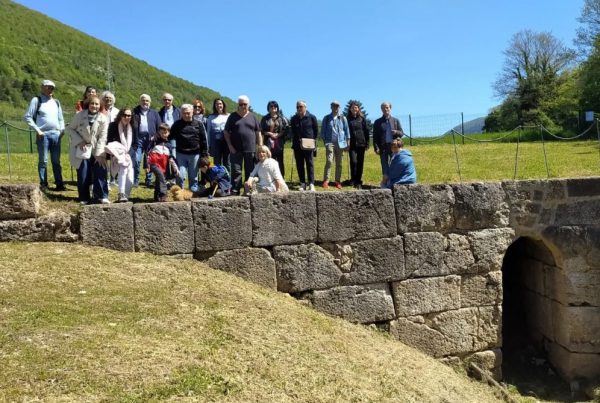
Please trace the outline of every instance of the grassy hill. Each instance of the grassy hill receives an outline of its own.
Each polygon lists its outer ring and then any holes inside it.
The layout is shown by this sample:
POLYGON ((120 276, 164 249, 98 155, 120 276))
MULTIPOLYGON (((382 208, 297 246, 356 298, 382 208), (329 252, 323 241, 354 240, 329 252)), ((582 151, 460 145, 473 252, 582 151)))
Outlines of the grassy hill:
MULTIPOLYGON (((108 89, 107 61, 109 57, 113 79, 110 85, 117 97, 117 105, 136 105, 140 94, 147 93, 155 100, 159 100, 163 92, 167 91, 173 94, 178 102, 191 101, 197 97, 210 105, 215 97, 221 95, 216 91, 173 76, 127 54, 112 46, 37 12, 7 0, 0 0, 0 14, 3 20, 0 29, 0 117, 22 116, 23 111, 30 99, 38 93, 42 79, 50 78, 58 84, 57 96, 61 101, 66 112, 71 112, 75 103, 82 95, 85 86, 92 85, 101 90, 108 89)), ((230 106, 234 105, 232 100, 226 99, 230 106)))
POLYGON ((490 389, 469 379, 431 358, 390 338, 384 333, 318 313, 287 296, 246 282, 229 274, 209 269, 197 261, 168 258, 139 253, 122 253, 75 244, 55 244, 0 243, 0 279, 0 401, 160 401, 164 400, 294 402, 349 401, 490 402, 497 401, 490 389))

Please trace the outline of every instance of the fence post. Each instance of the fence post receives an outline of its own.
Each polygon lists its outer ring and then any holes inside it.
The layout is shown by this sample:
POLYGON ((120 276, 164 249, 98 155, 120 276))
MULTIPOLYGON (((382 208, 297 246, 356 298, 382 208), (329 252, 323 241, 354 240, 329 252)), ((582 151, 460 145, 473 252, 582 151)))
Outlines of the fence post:
POLYGON ((411 114, 408 115, 409 121, 409 141, 411 147, 413 145, 412 140, 412 119, 411 114))
POLYGON ((10 153, 10 146, 8 134, 8 128, 6 124, 4 124, 5 133, 7 149, 7 159, 9 171, 9 182, 12 182, 12 171, 10 153))
POLYGON ((465 144, 465 140, 464 135, 465 137, 464 122, 464 115, 462 111, 461 113, 461 128, 462 138, 462 142, 463 146, 465 144))
POLYGON ((32 135, 32 131, 33 130, 29 129, 29 136, 30 150, 30 154, 33 154, 33 144, 32 135))

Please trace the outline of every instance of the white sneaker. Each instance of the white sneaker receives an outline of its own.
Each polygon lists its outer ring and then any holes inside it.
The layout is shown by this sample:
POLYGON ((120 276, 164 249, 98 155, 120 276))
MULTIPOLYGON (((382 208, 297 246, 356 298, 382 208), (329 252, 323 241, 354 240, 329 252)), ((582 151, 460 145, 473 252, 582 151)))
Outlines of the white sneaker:
POLYGON ((314 184, 311 183, 308 188, 308 191, 314 192, 315 191, 315 187, 314 184))
POLYGON ((110 202, 108 198, 104 198, 100 200, 100 203, 103 204, 110 204, 110 202))
POLYGON ((306 190, 306 184, 304 183, 300 183, 299 191, 301 191, 301 192, 306 190))

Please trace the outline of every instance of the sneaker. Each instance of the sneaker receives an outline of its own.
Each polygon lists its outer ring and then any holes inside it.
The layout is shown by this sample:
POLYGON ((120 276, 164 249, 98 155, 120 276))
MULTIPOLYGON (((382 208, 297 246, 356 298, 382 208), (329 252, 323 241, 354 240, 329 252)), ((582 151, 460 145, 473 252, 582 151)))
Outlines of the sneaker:
POLYGON ((118 196, 117 202, 121 203, 128 202, 128 198, 123 193, 119 193, 118 196))
POLYGON ((329 180, 324 180, 323 183, 322 187, 325 189, 328 189, 329 187, 329 180))
POLYGON ((362 190, 362 184, 359 184, 355 185, 355 188, 358 190, 362 190))
POLYGON ((45 192, 48 191, 48 186, 46 185, 40 185, 40 190, 41 192, 45 192))
POLYGON ((300 183, 299 190, 300 192, 301 190, 301 192, 306 190, 306 184, 304 183, 300 183))
POLYGON ((338 189, 342 189, 342 184, 340 182, 336 182, 336 188, 338 189))
POLYGON ((55 191, 65 191, 68 189, 63 185, 65 184, 60 184, 62 185, 57 185, 55 189, 55 191))
POLYGON ((100 201, 101 204, 110 204, 110 202, 108 198, 102 198, 100 201))
POLYGON ((82 205, 86 205, 90 203, 87 201, 80 201, 79 204, 82 205))
POLYGON ((311 183, 308 188, 307 190, 311 192, 314 192, 315 191, 315 187, 314 184, 311 183))
POLYGON ((139 182, 134 182, 132 186, 134 188, 140 187, 139 186, 139 182))

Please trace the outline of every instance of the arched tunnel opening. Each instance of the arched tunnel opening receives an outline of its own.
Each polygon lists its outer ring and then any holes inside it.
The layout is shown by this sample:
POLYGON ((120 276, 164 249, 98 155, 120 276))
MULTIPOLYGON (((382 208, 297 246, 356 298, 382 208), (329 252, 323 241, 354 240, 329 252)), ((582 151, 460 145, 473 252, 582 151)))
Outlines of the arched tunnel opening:
POLYGON ((508 248, 503 261, 503 310, 502 321, 503 359, 502 370, 504 382, 515 386, 523 394, 551 400, 571 401, 570 386, 560 377, 548 358, 547 347, 553 336, 552 321, 553 278, 557 269, 555 260, 550 250, 540 241, 522 237, 518 239, 508 248))

